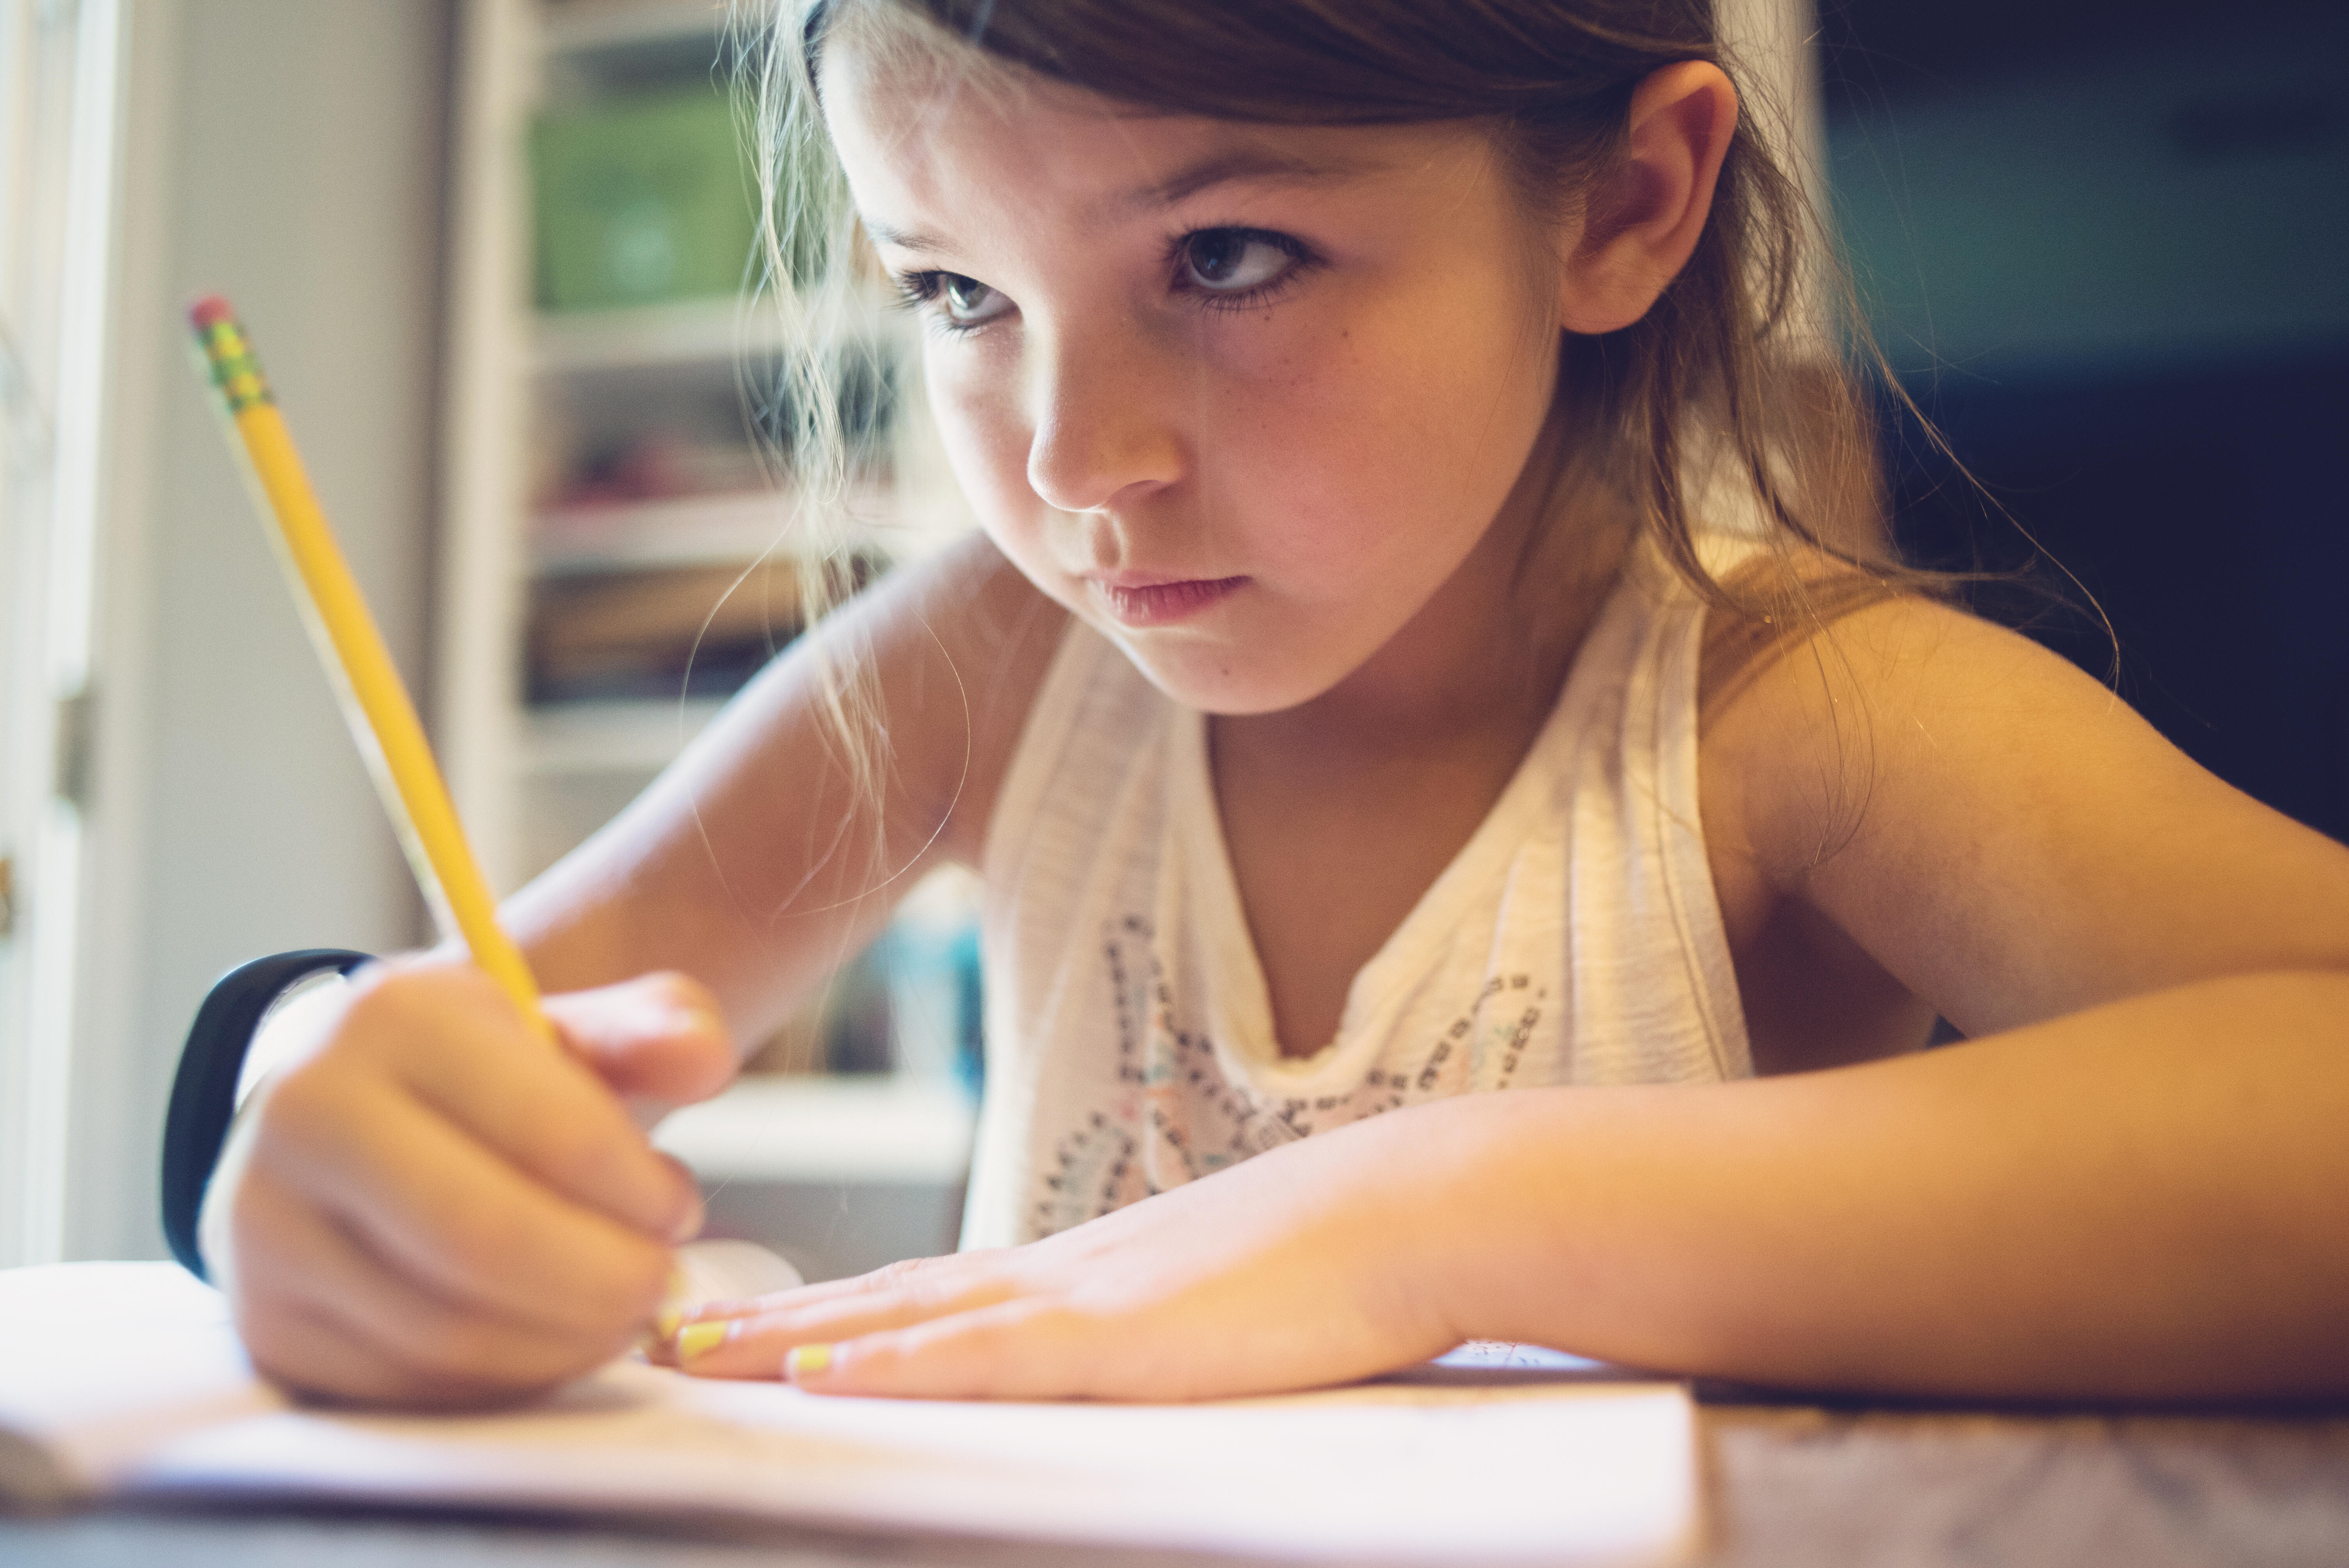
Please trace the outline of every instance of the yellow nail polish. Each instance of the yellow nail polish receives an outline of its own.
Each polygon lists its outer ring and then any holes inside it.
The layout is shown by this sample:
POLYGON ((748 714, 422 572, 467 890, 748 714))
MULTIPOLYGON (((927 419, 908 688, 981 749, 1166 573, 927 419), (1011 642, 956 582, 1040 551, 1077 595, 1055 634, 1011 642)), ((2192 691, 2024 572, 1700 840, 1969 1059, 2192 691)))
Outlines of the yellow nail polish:
POLYGON ((804 1344, 792 1347, 785 1357, 785 1375, 794 1380, 822 1374, 830 1368, 833 1359, 833 1346, 828 1344, 804 1344))
POLYGON ((680 1362, 689 1361, 713 1350, 727 1341, 733 1326, 732 1321, 720 1321, 697 1323, 684 1326, 676 1336, 677 1355, 680 1362))

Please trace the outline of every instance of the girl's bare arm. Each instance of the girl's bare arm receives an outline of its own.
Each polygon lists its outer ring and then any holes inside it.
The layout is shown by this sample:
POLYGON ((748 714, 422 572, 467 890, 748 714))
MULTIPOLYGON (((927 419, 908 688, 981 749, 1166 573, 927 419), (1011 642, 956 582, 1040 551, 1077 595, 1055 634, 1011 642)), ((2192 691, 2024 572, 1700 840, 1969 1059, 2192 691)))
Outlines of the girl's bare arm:
POLYGON ((1481 1334, 1557 1340, 1630 1363, 1806 1387, 2019 1398, 2308 1397, 2349 1392, 2349 977, 2336 973, 2241 975, 2140 996, 1924 1057, 1720 1088, 1546 1094, 1485 1107, 1483 1134, 1510 1150, 1476 1174, 1489 1234, 1438 1272, 1454 1289, 1450 1310, 1481 1334), (1511 1262, 1493 1241, 1510 1231, 1525 1240, 1511 1262))
POLYGON ((1701 764, 1705 830, 1717 856, 1744 855, 1780 897, 1806 903, 1971 1037, 1986 1036, 2121 998, 2234 974, 2293 970, 2349 971, 2349 850, 2254 801, 2195 765, 2102 685, 2021 636, 1935 604, 1901 599, 1851 615, 1785 654, 1722 707, 1705 732, 1701 764))
POLYGON ((504 913, 546 989, 565 992, 664 968, 693 975, 715 994, 738 1040, 758 1039, 797 999, 878 931, 897 898, 936 863, 977 861, 997 786, 1066 619, 977 534, 889 579, 825 623, 823 632, 841 672, 866 670, 870 707, 852 710, 868 770, 863 777, 825 714, 827 676, 805 641, 764 672, 659 780, 596 837, 511 901, 504 913))

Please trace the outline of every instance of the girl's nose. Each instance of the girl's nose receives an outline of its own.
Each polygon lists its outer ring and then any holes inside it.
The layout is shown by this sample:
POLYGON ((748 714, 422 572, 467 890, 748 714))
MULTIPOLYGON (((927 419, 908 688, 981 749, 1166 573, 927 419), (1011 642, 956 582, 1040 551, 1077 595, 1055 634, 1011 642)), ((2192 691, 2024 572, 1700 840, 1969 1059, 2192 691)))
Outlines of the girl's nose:
POLYGON ((1031 439, 1027 475, 1034 492, 1051 507, 1070 512, 1102 508, 1135 487, 1161 488, 1180 478, 1184 443, 1167 414, 1166 372, 1145 343, 1123 333, 1062 333, 1053 336, 1031 363, 1031 439))

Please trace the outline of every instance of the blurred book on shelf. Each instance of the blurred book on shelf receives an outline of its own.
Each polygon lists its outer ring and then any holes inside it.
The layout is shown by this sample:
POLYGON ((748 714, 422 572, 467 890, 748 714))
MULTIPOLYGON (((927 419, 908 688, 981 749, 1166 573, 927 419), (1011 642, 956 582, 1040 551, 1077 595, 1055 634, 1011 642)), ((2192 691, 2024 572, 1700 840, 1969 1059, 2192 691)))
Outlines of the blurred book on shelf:
POLYGON ((562 455, 550 509, 572 510, 709 495, 753 492, 770 487, 770 466, 737 428, 728 439, 662 424, 624 431, 562 455))
MULTIPOLYGON (((760 559, 643 569, 541 573, 531 581, 526 655, 528 699, 534 705, 725 697, 738 691, 805 629, 801 565, 793 556, 777 553, 760 559)), ((839 564, 833 591, 843 597, 859 591, 882 570, 877 557, 858 553, 839 564)))
POLYGON ((749 1056, 743 1069, 747 1075, 895 1075, 957 1085, 976 1097, 983 1068, 983 995, 980 965, 978 879, 965 869, 947 868, 923 878, 901 903, 886 929, 857 957, 834 973, 823 993, 749 1056))
POLYGON ((752 490, 715 495, 673 497, 631 503, 588 503, 543 511, 533 518, 529 543, 533 571, 550 576, 602 573, 667 567, 735 565, 796 555, 796 495, 785 490, 752 490))
POLYGON ((636 305, 700 296, 730 296, 740 288, 751 257, 756 226, 753 181, 729 97, 707 85, 678 90, 625 93, 545 111, 533 127, 532 146, 536 211, 536 296, 542 310, 568 311, 636 305))
POLYGON ((536 704, 725 696, 739 690, 801 631, 799 581, 795 563, 787 559, 741 565, 697 566, 589 575, 541 576, 531 583, 527 659, 529 700, 536 704))
POLYGON ((741 1072, 746 1076, 809 1076, 830 1072, 830 1019, 825 997, 800 1011, 743 1058, 741 1072))

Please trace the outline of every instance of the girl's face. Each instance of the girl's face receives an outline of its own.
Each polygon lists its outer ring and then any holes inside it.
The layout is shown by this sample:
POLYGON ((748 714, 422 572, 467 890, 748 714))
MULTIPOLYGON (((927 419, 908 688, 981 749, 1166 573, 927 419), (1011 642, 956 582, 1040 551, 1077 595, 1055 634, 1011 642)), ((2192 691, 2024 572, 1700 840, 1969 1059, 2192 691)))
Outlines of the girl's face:
POLYGON ((1461 621, 1505 613, 1506 570, 1464 569, 1526 466, 1556 387, 1558 293, 1548 235, 1525 215, 1484 132, 1464 127, 1282 128, 1143 114, 1042 82, 1003 96, 956 86, 951 68, 884 71, 848 39, 827 51, 823 88, 829 125, 880 259, 916 300, 926 325, 926 382, 957 475, 991 537, 1042 590, 1120 645, 1155 685, 1184 705, 1223 715, 1280 711, 1330 691, 1392 642, 1458 637, 1461 621))

